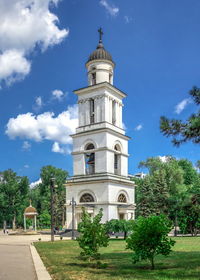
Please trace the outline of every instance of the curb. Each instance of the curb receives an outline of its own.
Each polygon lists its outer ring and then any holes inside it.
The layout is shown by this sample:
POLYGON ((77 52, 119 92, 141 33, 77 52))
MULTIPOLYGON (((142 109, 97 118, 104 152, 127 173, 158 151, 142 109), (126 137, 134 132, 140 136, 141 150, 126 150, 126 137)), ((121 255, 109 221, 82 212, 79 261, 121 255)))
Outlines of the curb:
POLYGON ((30 245, 30 249, 34 265, 37 276, 37 279, 40 280, 52 280, 41 259, 34 245, 30 245))

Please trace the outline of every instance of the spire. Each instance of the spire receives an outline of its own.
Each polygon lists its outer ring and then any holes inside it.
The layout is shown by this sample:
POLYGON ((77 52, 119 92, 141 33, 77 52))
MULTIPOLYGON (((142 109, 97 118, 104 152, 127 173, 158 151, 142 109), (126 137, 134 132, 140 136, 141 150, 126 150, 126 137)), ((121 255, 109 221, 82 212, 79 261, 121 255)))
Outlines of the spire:
POLYGON ((102 48, 104 48, 102 41, 102 37, 104 33, 103 32, 103 31, 101 27, 98 29, 99 35, 99 43, 97 47, 97 49, 102 48))
POLYGON ((98 30, 100 39, 99 37, 99 43, 102 43, 102 35, 104 34, 102 28, 100 27, 98 30))

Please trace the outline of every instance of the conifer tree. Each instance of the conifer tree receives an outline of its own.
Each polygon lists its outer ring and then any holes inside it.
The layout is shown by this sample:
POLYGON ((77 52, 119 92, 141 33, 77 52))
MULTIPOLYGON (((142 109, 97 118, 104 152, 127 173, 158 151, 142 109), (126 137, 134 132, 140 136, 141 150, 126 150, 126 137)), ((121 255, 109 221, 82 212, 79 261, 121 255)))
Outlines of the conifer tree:
MULTIPOLYGON (((163 134, 164 135, 168 137, 172 136, 172 143, 176 146, 178 146, 183 143, 189 141, 191 141, 196 144, 200 144, 200 110, 198 110, 198 111, 192 114, 186 122, 184 122, 180 120, 174 119, 170 120, 163 116, 161 116, 160 121, 160 129, 163 134)), ((199 106, 200 104, 200 88, 194 87, 193 88, 189 93, 192 98, 197 106, 199 106)))

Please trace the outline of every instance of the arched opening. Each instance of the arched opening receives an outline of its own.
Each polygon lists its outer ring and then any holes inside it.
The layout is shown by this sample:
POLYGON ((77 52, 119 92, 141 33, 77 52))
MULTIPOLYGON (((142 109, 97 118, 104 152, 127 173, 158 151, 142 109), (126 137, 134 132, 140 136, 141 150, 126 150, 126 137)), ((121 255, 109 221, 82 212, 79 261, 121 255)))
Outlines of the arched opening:
POLYGON ((127 203, 127 199, 125 195, 126 194, 120 193, 122 194, 119 194, 118 198, 118 202, 123 203, 127 203))
POLYGON ((95 108, 94 103, 94 99, 91 99, 89 100, 90 104, 90 124, 93 124, 94 122, 94 117, 95 111, 94 113, 95 109, 94 106, 95 108))
POLYGON ((86 203, 90 202, 94 202, 94 198, 90 193, 86 193, 82 195, 80 199, 80 203, 85 203, 88 202, 86 203))
POLYGON ((95 172, 95 153, 90 151, 95 149, 94 144, 90 143, 86 146, 85 150, 89 152, 86 152, 85 157, 85 168, 86 174, 94 174, 95 172))
POLYGON ((92 79, 92 85, 95 85, 96 83, 96 73, 92 73, 91 75, 92 79))
POLYGON ((121 149, 119 145, 120 144, 116 144, 114 148, 114 149, 116 152, 114 154, 114 174, 119 175, 121 175, 121 156, 120 151, 121 153, 121 149))

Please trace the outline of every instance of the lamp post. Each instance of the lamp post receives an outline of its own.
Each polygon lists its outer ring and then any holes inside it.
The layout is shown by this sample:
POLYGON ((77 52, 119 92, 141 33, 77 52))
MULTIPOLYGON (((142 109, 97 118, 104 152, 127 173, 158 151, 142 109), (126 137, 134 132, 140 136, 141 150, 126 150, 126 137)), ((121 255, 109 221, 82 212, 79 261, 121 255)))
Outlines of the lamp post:
POLYGON ((75 211, 76 201, 75 201, 73 196, 71 202, 70 200, 70 205, 72 205, 72 240, 76 239, 75 238, 75 216, 74 218, 75 211))
POLYGON ((55 178, 51 178, 50 181, 51 197, 51 240, 53 243, 54 239, 54 196, 55 186, 56 188, 55 183, 55 178))

